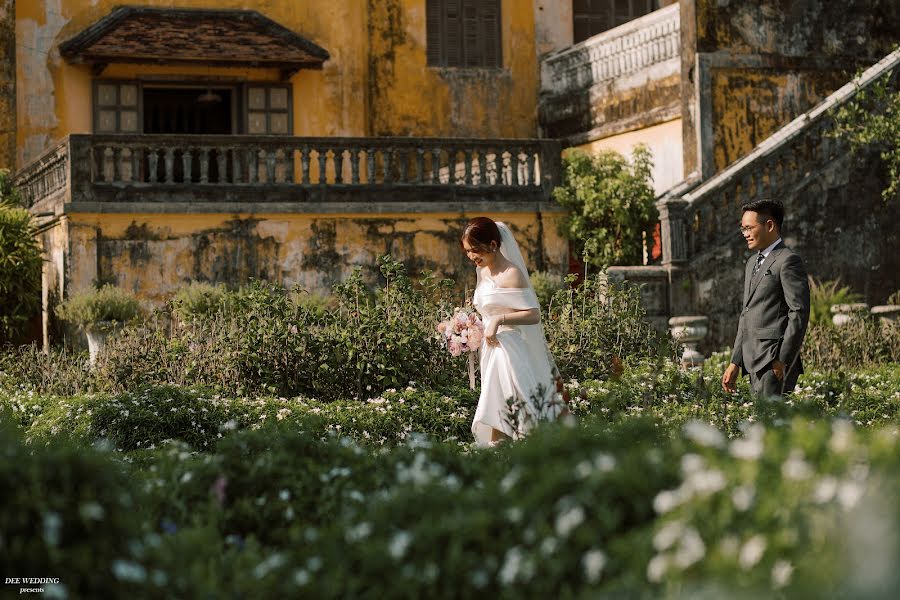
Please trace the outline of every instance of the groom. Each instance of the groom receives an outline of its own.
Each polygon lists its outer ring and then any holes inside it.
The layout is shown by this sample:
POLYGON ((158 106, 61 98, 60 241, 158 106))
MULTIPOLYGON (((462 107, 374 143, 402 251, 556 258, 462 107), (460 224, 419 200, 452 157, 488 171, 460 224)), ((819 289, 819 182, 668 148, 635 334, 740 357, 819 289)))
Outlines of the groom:
POLYGON ((749 373, 752 391, 756 394, 767 397, 776 396, 782 397, 792 391, 802 370, 800 350, 807 326, 810 309, 810 294, 807 274, 801 258, 785 246, 781 236, 784 208, 780 201, 760 200, 742 205, 741 231, 749 249, 758 252, 749 258, 745 268, 745 279, 743 301, 731 362, 722 376, 722 388, 728 392, 735 392, 738 375, 749 373))

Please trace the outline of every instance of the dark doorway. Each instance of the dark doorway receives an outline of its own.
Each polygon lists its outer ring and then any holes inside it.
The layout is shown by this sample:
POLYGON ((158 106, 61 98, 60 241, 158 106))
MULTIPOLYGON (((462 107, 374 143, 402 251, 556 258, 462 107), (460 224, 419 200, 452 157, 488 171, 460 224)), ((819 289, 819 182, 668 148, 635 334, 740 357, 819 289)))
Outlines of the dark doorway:
POLYGON ((144 133, 153 134, 234 134, 232 110, 233 98, 232 90, 227 88, 145 88, 143 94, 144 133))
MULTIPOLYGON (((234 121, 233 110, 234 94, 231 88, 181 87, 174 88, 144 87, 143 92, 143 133, 148 134, 179 135, 228 135, 234 133, 234 121)), ((228 181, 230 165, 225 167, 225 172, 220 173, 219 153, 228 151, 213 147, 205 149, 187 146, 176 150, 168 156, 163 150, 150 150, 155 156, 155 181, 176 183, 223 182, 228 181), (185 162, 186 153, 189 159, 185 162)), ((144 160, 145 181, 152 181, 150 172, 154 164, 147 156, 144 160)))

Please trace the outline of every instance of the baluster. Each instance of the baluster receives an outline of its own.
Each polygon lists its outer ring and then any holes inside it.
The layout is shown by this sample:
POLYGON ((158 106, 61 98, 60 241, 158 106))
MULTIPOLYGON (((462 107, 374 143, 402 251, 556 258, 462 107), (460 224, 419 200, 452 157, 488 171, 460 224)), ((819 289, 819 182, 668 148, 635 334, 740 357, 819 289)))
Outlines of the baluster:
POLYGON ((276 183, 275 179, 276 159, 275 150, 270 148, 268 149, 262 149, 261 152, 265 161, 266 184, 271 184, 276 183))
POLYGON ((478 157, 477 161, 478 167, 478 185, 483 186, 487 185, 486 157, 486 153, 484 148, 480 148, 478 151, 478 157))
POLYGON ((210 151, 209 147, 200 147, 200 183, 203 184, 209 183, 208 171, 209 169, 209 155, 210 151))
POLYGON ((286 182, 288 178, 285 165, 286 162, 285 157, 285 153, 283 148, 278 147, 274 151, 274 177, 273 182, 277 184, 282 184, 286 182))
MULTIPOLYGON (((114 171, 113 156, 114 152, 111 147, 105 147, 102 153, 102 166, 101 170, 103 181, 107 183, 112 183, 114 180, 114 171)), ((38 195, 43 196, 44 194, 43 186, 45 182, 39 180, 39 190, 38 195)))
POLYGON ((134 152, 131 148, 125 147, 120 149, 119 160, 118 166, 120 175, 120 181, 127 183, 133 182, 134 152))
POLYGON ((526 186, 538 185, 538 182, 535 177, 535 163, 536 159, 534 153, 528 153, 526 156, 526 186))
POLYGON ((247 181, 250 185, 258 182, 258 171, 259 167, 258 160, 258 150, 252 149, 248 149, 244 152, 247 157, 248 174, 247 181))
POLYGON ((383 162, 383 183, 388 184, 392 183, 392 163, 395 151, 393 147, 388 147, 382 152, 383 162))
POLYGON ((522 185, 521 170, 522 166, 521 155, 521 149, 516 149, 515 153, 513 156, 513 164, 512 175, 513 179, 510 185, 517 186, 522 185))
POLYGON ((185 148, 182 152, 183 179, 183 183, 190 183, 192 179, 192 161, 193 155, 191 150, 185 148))
POLYGON ((336 184, 343 184, 344 149, 340 149, 333 152, 333 157, 335 177, 334 182, 336 184))
POLYGON ((416 183, 422 183, 423 179, 425 175, 425 149, 419 146, 416 150, 416 183))
POLYGON ((323 185, 327 183, 327 178, 326 165, 328 148, 324 149, 317 149, 318 177, 318 184, 323 185))
POLYGON ((432 156, 429 183, 440 184, 440 174, 441 152, 440 148, 434 147, 431 152, 432 156))
POLYGON ((170 147, 165 149, 165 154, 164 158, 165 164, 165 183, 169 184, 174 183, 174 148, 170 147))
POLYGON ((232 159, 232 177, 235 184, 241 183, 243 178, 243 170, 240 159, 241 153, 240 148, 233 147, 229 149, 232 159))
POLYGON ((472 167, 471 163, 472 159, 472 153, 471 149, 467 149, 463 151, 464 167, 464 173, 463 175, 464 179, 463 183, 466 185, 472 185, 472 167))
POLYGON ((301 162, 301 183, 305 185, 310 184, 310 148, 307 146, 302 146, 300 150, 301 162))
POLYGON ((223 183, 227 182, 227 160, 226 149, 222 148, 216 148, 216 158, 218 170, 218 174, 217 183, 223 183))
POLYGON ((399 148, 396 150, 397 162, 399 170, 399 176, 398 183, 404 184, 409 182, 408 179, 409 153, 408 148, 399 148))
POLYGON ((360 150, 358 147, 351 147, 350 150, 351 184, 356 185, 360 184, 359 170, 360 150))
POLYGON ((366 149, 367 169, 367 184, 371 185, 375 184, 375 149, 371 147, 366 149))

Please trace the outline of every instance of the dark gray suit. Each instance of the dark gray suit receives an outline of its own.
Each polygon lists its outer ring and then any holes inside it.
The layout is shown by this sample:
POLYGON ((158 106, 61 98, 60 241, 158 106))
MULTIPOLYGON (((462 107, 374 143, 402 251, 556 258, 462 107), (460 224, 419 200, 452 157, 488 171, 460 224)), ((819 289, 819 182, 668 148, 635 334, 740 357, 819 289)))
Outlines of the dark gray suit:
POLYGON ((801 258, 786 247, 782 241, 770 252, 754 276, 753 269, 757 261, 757 254, 751 255, 746 265, 743 308, 741 313, 731 361, 751 376, 751 386, 756 394, 768 396, 785 394, 793 390, 799 374, 803 372, 800 356, 800 349, 807 327, 810 309, 810 294, 807 274, 801 258), (786 364, 784 381, 778 381, 772 370, 772 363, 776 359, 786 364))

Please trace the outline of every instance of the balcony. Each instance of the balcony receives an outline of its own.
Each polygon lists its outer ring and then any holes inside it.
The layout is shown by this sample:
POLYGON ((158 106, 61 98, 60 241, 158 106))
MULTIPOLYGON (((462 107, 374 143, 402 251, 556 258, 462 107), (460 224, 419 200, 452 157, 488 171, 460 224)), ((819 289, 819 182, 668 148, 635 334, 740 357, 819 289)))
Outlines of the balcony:
POLYGON ((560 144, 555 140, 426 138, 324 138, 269 136, 80 135, 71 135, 20 171, 15 178, 25 202, 33 213, 94 212, 320 212, 410 210, 424 206, 445 209, 457 202, 485 210, 504 202, 505 208, 548 202, 559 177, 560 144))
POLYGON ((680 10, 678 4, 673 4, 547 56, 541 61, 541 80, 540 121, 548 137, 565 137, 570 144, 576 144, 646 125, 645 120, 666 120, 680 114, 680 73, 681 69, 680 10), (642 89, 653 93, 640 93, 642 89))

